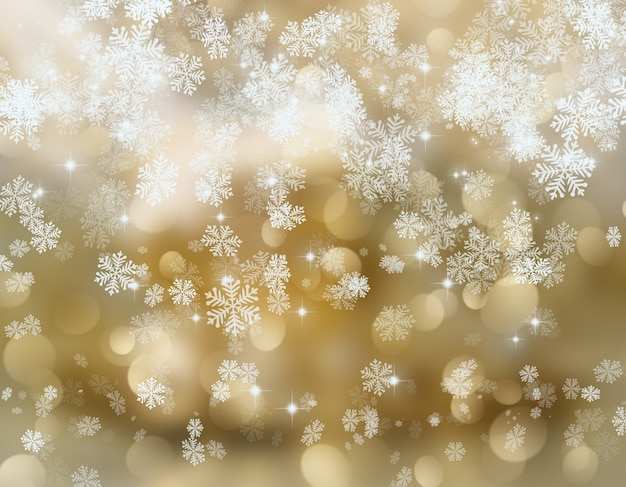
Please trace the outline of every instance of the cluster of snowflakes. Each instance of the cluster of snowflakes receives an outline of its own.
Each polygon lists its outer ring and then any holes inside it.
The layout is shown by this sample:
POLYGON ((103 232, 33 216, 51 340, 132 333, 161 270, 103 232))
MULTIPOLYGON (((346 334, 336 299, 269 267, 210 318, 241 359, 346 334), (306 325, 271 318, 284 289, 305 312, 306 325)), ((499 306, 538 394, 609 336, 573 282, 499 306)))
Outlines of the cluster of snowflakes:
MULTIPOLYGON (((64 220, 78 220, 84 248, 95 250, 93 279, 111 299, 123 292, 142 293, 144 309, 129 318, 129 332, 141 346, 203 320, 226 336, 230 355, 243 354, 245 339, 262 331, 260 298, 265 298, 267 311, 281 316, 293 308, 290 262, 297 257, 262 249, 246 256, 235 218, 227 225, 220 208, 236 194, 243 198, 242 212, 262 217, 273 229, 297 234, 309 221, 298 196, 306 191, 307 171, 295 162, 320 150, 341 167, 340 187, 368 214, 390 215, 397 239, 415 240, 415 255, 394 255, 381 243, 379 266, 389 274, 402 274, 417 260, 436 268, 445 263, 446 288, 458 283, 477 295, 486 292, 501 278, 549 288, 564 281, 567 256, 574 252, 578 231, 564 221, 546 229, 542 243, 536 242, 532 213, 514 202, 502 220, 477 223, 470 211, 454 212, 444 192, 444 182, 415 162, 413 151, 419 138, 425 144, 442 125, 476 132, 503 157, 530 166, 529 196, 538 205, 569 196, 583 196, 596 165, 592 150, 615 151, 626 116, 626 65, 622 59, 626 36, 626 6, 620 1, 547 0, 531 15, 532 0, 487 1, 464 36, 455 42, 445 69, 431 70, 428 48, 413 43, 403 48, 396 32, 400 13, 390 2, 373 1, 354 11, 330 6, 299 22, 289 20, 271 50, 265 47, 275 22, 267 11, 250 12, 237 19, 195 0, 74 0, 58 25, 59 34, 76 42, 76 62, 66 69, 52 45, 44 44, 21 65, 22 77, 12 76, 8 61, 0 57, 0 133, 37 151, 46 121, 54 120, 61 135, 75 136, 86 126, 104 128, 110 136, 91 170, 94 184, 87 195, 73 187, 46 191, 17 174, 0 186, 0 209, 8 219, 16 215, 31 240, 14 239, 0 258, 7 293, 26 293, 35 283, 35 275, 14 265, 34 248, 40 255, 52 249, 57 261, 70 261, 79 242, 60 241, 64 220), (208 252, 216 284, 207 288, 197 265, 180 256, 168 264, 172 280, 158 279, 148 264, 133 262, 128 251, 109 247, 129 221, 127 210, 134 195, 156 208, 176 194, 182 181, 192 181, 189 189, 199 204, 219 209, 216 224, 203 224, 186 248, 193 253, 208 252), (282 146, 280 161, 256 161, 256 172, 238 187, 238 140, 253 129, 282 146), (195 152, 185 166, 169 150, 169 142, 178 134, 172 107, 182 96, 192 99, 195 152), (565 61, 576 66, 567 73, 559 100, 550 100, 546 76, 565 61), (310 138, 310 120, 317 119, 323 105, 331 139, 321 148, 310 138), (384 112, 382 119, 370 118, 375 111, 384 112), (370 97, 379 107, 365 106, 370 97)), ((422 419, 386 418, 377 401, 390 389, 416 394, 415 380, 395 375, 394 365, 375 358, 360 371, 361 383, 349 391, 352 404, 341 417, 348 450, 397 427, 416 440, 423 433, 422 419)), ((329 277, 320 296, 332 310, 351 310, 375 288, 366 275, 344 264, 343 244, 329 236, 317 236, 310 241, 309 262, 329 277)), ((210 407, 224 407, 234 389, 250 392, 255 406, 241 410, 241 435, 252 443, 263 439, 268 406, 261 396, 256 363, 228 359, 220 363, 211 387, 210 407)), ((423 420, 434 429, 445 419, 454 425, 472 421, 471 396, 487 396, 498 384, 475 373, 481 362, 473 357, 458 364, 441 382, 441 390, 454 399, 454 412, 433 411, 423 420)), ((611 418, 612 430, 599 432, 590 443, 602 459, 614 458, 626 429, 626 412, 622 404, 609 413, 599 407, 579 409, 564 434, 564 444, 574 448, 611 418)), ((568 377, 561 386, 565 400, 600 401, 600 383, 611 385, 623 375, 621 361, 604 359, 593 370, 595 384, 568 377)), ((406 304, 385 304, 370 325, 384 343, 409 339, 417 319, 406 304)), ((150 412, 158 407, 167 415, 177 406, 165 363, 136 385, 136 400, 150 412)), ((537 419, 557 400, 557 386, 541 380, 534 364, 519 370, 524 400, 531 404, 530 420, 537 419)), ((83 408, 86 394, 81 380, 65 379, 60 390, 50 384, 33 400, 35 416, 44 418, 62 403, 83 408)), ((204 425, 196 413, 187 426, 188 438, 182 441, 182 457, 194 466, 226 456, 226 448, 217 440, 199 441, 204 425)), ((462 195, 488 208, 499 180, 482 168, 462 173, 462 195)), ((23 448, 63 476, 52 438, 30 428, 21 437, 23 448)), ((126 399, 113 380, 94 372, 87 381, 93 394, 106 400, 116 417, 127 414, 126 399)), ((68 431, 76 437, 100 435, 111 441, 114 433, 99 416, 81 415, 69 419, 68 431)), ((556 338, 561 332, 551 309, 537 308, 526 322, 529 335, 556 338)), ((30 314, 5 322, 6 338, 13 340, 46 332, 39 319, 30 314)), ((512 453, 524 444, 528 425, 517 415, 501 446, 512 453)), ((101 486, 97 469, 81 464, 68 476, 75 486, 101 486)), ((313 417, 301 431, 300 442, 307 447, 321 440, 327 421, 313 417)), ((468 450, 455 439, 442 452, 450 462, 461 462, 468 450)), ((287 413, 310 412, 318 403, 309 391, 287 413)), ((403 466, 390 487, 406 487, 414 481, 411 470, 403 466)), ((608 247, 620 246, 620 227, 610 224, 605 235, 608 247)), ((483 336, 473 331, 462 340, 467 347, 479 346, 483 336)), ((89 368, 88 359, 79 352, 73 358, 78 368, 89 368)), ((276 431, 270 439, 273 446, 282 445, 283 431, 276 431)), ((2 401, 14 401, 11 386, 2 391, 2 401)), ((64 166, 70 171, 81 169, 70 158, 64 166)), ((140 442, 147 432, 141 427, 132 438, 140 442)), ((298 288, 308 289, 312 282, 306 277, 298 288)), ((25 407, 15 405, 12 414, 22 414, 25 407)), ((399 462, 400 452, 394 452, 391 463, 399 462)))

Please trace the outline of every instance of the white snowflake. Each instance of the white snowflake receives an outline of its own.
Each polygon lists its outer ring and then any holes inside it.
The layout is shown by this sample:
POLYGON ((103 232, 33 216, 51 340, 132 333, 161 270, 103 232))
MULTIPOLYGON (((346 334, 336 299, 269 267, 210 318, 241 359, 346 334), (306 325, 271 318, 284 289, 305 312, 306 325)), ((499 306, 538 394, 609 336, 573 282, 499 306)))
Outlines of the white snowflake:
POLYGON ((233 338, 243 336, 246 332, 248 327, 259 320, 259 307, 253 304, 258 300, 257 294, 258 289, 245 284, 242 289, 241 281, 230 278, 226 278, 222 280, 222 289, 213 288, 211 292, 205 293, 207 306, 212 307, 207 311, 208 321, 209 324, 218 328, 223 327, 223 333, 233 338))
POLYGON ((618 406, 616 409, 615 414, 612 419, 612 425, 614 426, 616 434, 619 436, 623 436, 626 432, 626 409, 622 406, 618 406))
POLYGON ((168 66, 168 73, 170 77, 170 84, 172 91, 178 92, 182 92, 186 95, 191 96, 206 79, 202 66, 202 61, 200 57, 196 56, 191 56, 185 53, 181 53, 176 57, 171 57, 168 66))
POLYGON ((591 385, 584 387, 581 390, 581 397, 589 402, 597 401, 600 397, 600 389, 597 388, 591 385))
POLYGON ((107 292, 111 295, 118 293, 122 290, 125 290, 134 283, 134 277, 139 267, 131 261, 123 252, 119 251, 114 254, 104 254, 99 257, 98 262, 98 270, 96 273, 95 282, 104 287, 107 292))
POLYGON ((378 333, 383 341, 398 340, 406 340, 416 320, 410 312, 407 305, 404 304, 395 306, 384 306, 372 325, 378 333))
POLYGON ((301 442, 307 446, 310 446, 320 440, 325 426, 322 422, 316 419, 306 426, 304 430, 303 434, 301 438, 301 442))
POLYGON ((609 226, 606 236, 606 240, 611 248, 619 247, 621 239, 621 234, 617 226, 609 226))
POLYGON ((145 404, 148 409, 152 409, 158 405, 162 405, 165 401, 165 394, 166 390, 165 386, 157 381, 153 376, 137 385, 137 398, 138 402, 145 404))
POLYGON ((99 477, 99 473, 97 469, 91 468, 84 465, 80 465, 71 475, 71 479, 74 487, 102 487, 99 477))
POLYGON ((146 164, 139 168, 138 177, 140 181, 136 186, 136 190, 135 194, 146 201, 153 207, 176 192, 176 180, 178 176, 179 166, 173 163, 169 163, 167 159, 162 156, 158 156, 150 164, 146 164))
POLYGON ((603 359, 600 364, 596 366, 593 370, 595 377, 598 382, 611 383, 615 382, 617 379, 623 375, 623 372, 621 362, 619 361, 603 359))
POLYGON ((379 361, 378 359, 374 359, 368 366, 361 370, 361 377, 363 380, 363 391, 372 392, 380 397, 388 388, 392 386, 393 370, 392 365, 379 361))
POLYGON ((243 241, 235 234, 229 225, 218 225, 207 225, 205 232, 201 240, 204 245, 209 248, 209 249, 214 256, 236 256, 239 248, 243 241))
POLYGON ((506 433, 504 447, 507 451, 511 452, 515 452, 520 447, 524 444, 525 440, 526 432, 526 427, 519 424, 515 424, 513 428, 506 433))
POLYGON ((444 452, 449 461, 454 462, 462 460, 466 452, 466 450, 462 443, 463 442, 449 442, 444 452))

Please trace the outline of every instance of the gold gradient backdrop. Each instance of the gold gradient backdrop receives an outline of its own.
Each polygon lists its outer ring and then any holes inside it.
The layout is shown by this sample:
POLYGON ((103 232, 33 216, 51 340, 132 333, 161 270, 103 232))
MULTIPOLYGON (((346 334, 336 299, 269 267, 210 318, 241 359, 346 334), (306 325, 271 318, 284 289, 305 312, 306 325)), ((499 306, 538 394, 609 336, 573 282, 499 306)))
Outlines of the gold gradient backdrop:
MULTIPOLYGON (((418 252, 426 237, 401 238, 395 225, 401 210, 392 201, 371 212, 346 189, 340 144, 324 95, 315 91, 325 59, 289 56, 279 37, 290 21, 300 22, 327 8, 326 1, 144 1, 144 5, 170 4, 174 13, 159 16, 149 30, 172 58, 182 52, 200 57, 206 78, 191 96, 171 90, 166 66, 136 103, 159 114, 162 124, 153 129, 146 148, 125 146, 119 127, 105 116, 96 124, 85 108, 71 106, 117 90, 116 61, 104 69, 101 84, 66 93, 53 83, 68 71, 86 83, 95 83, 98 60, 114 30, 140 24, 125 13, 140 1, 92 1, 112 9, 109 17, 88 19, 85 2, 30 0, 0 4, 1 87, 13 80, 35 79, 47 111, 34 131, 40 140, 37 151, 6 133, 0 137, 0 186, 10 185, 20 175, 33 186, 27 196, 62 232, 55 247, 38 253, 19 214, 0 213, 0 257, 0 296, 0 324, 6 332, 0 340, 0 486, 151 486, 308 487, 618 485, 625 477, 623 441, 613 418, 626 399, 621 371, 613 382, 599 380, 594 370, 603 361, 625 361, 626 250, 608 245, 607 228, 626 229, 626 176, 623 135, 611 151, 600 151, 589 136, 579 143, 597 164, 584 195, 541 201, 528 195, 532 163, 519 163, 503 149, 507 141, 501 132, 484 137, 443 117, 436 97, 450 87, 451 49, 467 32, 476 14, 502 2, 513 13, 515 1, 489 2, 456 0, 371 2, 370 6, 398 10, 395 44, 424 46, 428 67, 398 68, 381 54, 371 61, 350 49, 338 49, 332 60, 344 68, 360 92, 367 119, 375 123, 397 114, 415 129, 406 173, 428 178, 455 216, 467 212, 472 219, 453 249, 441 249, 442 263, 434 267, 418 252), (235 73, 235 84, 254 78, 236 55, 213 59, 200 39, 191 37, 183 13, 204 5, 221 15, 230 33, 247 12, 266 12, 274 24, 260 50, 266 60, 285 55, 296 69, 291 95, 305 100, 299 132, 280 141, 266 128, 277 121, 250 121, 231 136, 232 196, 215 205, 198 201, 194 189, 202 150, 207 161, 223 158, 227 115, 205 101, 219 97, 218 71, 235 73), (505 263, 496 264, 492 288, 478 294, 446 275, 447 258, 467 248, 468 227, 481 228, 493 241, 504 242, 502 223, 516 208, 529 212, 533 238, 541 250, 546 231, 565 221, 577 231, 562 282, 552 286, 517 282, 505 263), (289 230, 272 226, 265 211, 249 212, 259 169, 282 160, 304 170, 303 187, 288 194, 289 204, 303 207, 306 220, 289 230), (210 323, 209 295, 229 284, 231 278, 258 289, 259 318, 235 341, 210 323), (158 154, 177 166, 176 189, 153 206, 136 192, 141 168, 158 154), (258 252, 286 256, 289 306, 282 314, 269 310, 266 262, 254 280, 249 266, 258 252), (99 262, 119 252, 141 267, 129 288, 110 294, 96 282, 99 262), (334 309, 326 293, 350 272, 367 277, 368 292, 352 301, 353 309, 334 309), (232 256, 217 256, 201 240, 210 225, 231 229, 241 242, 232 256), (363 372, 375 359, 392 367, 381 394, 365 390, 363 372), (464 189, 468 175, 482 170, 493 180, 489 195, 474 200, 464 189), (138 400, 140 385, 152 377, 164 388, 165 401, 151 409, 138 400), (109 240, 99 247, 85 237, 88 218, 111 218, 109 240), (200 420, 202 459, 196 466, 184 454, 191 420, 200 420), (406 336, 384 339, 374 325, 386 308, 392 323, 407 319, 406 336), (228 360, 257 368, 255 381, 242 375, 220 380, 220 367, 228 360), (599 399, 566 398, 566 380, 599 389, 599 399), (454 395, 442 385, 446 378, 458 377, 469 362, 467 393, 454 395), (187 303, 174 303, 171 289, 177 279, 187 280, 196 292, 187 303), (383 94, 404 68, 411 80, 390 99, 383 94), (62 106, 81 114, 72 131, 59 120, 62 106), (547 337, 533 329, 532 315, 556 326, 547 337), (369 410, 379 417, 374 433, 368 435, 363 417, 369 410), (307 427, 323 423, 322 436, 306 445, 307 427), (231 388, 228 400, 217 400, 215 384, 221 380, 231 388), (151 307, 146 297, 156 285, 162 286, 162 301, 151 307), (517 425, 524 428, 522 445, 506 447, 517 425), (29 272, 35 281, 16 289, 7 284, 29 272), (519 372, 526 366, 535 367, 539 378, 529 384, 519 372), (380 266, 383 257, 396 256, 401 273, 380 266), (344 419, 351 409, 361 418, 351 432, 344 419), (31 316, 40 321, 40 331, 22 324, 31 316), (123 408, 115 410, 112 397, 123 398, 123 408), (118 185, 103 196, 102 184, 118 185), (135 327, 144 318, 142 336, 135 327)), ((549 105, 544 114, 532 114, 548 145, 563 142, 549 126, 558 99, 573 86, 581 60, 572 54, 541 69, 549 105)), ((368 4, 346 0, 329 7, 361 15, 368 4)), ((541 0, 520 14, 529 19, 545 17, 541 0)), ((623 53, 615 59, 616 79, 624 84, 623 53)), ((10 109, 3 87, 2 123, 10 109)), ((623 17, 614 38, 625 39, 623 17)), ((104 114, 116 102, 108 98, 102 109, 104 114)))

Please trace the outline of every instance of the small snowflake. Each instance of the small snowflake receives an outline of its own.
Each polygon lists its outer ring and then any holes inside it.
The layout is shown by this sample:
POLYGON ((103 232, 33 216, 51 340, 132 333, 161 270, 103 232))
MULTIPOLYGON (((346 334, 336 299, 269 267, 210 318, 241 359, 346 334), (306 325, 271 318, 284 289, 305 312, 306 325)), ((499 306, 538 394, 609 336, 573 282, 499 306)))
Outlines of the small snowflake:
POLYGON ((391 365, 375 359, 368 366, 361 370, 361 376, 363 380, 363 389, 368 392, 372 392, 377 395, 380 396, 392 385, 393 369, 391 365))
POLYGON ((466 452, 466 450, 461 442, 449 442, 444 452, 449 461, 454 462, 461 461, 466 452))
POLYGON ((609 226, 606 236, 606 239, 610 247, 616 248, 620 245, 621 238, 621 234, 617 226, 609 226))
POLYGON ((581 391, 581 397, 589 402, 597 401, 600 397, 600 389, 597 388, 591 385, 588 386, 584 387, 583 387, 581 391))
POLYGON ((321 439, 322 433, 325 426, 320 420, 315 420, 305 427, 303 434, 301 438, 301 442, 307 446, 310 446, 321 439))
POLYGON ((165 386, 152 377, 138 384, 137 400, 141 403, 146 405, 149 409, 153 409, 155 406, 163 404, 165 400, 165 386))

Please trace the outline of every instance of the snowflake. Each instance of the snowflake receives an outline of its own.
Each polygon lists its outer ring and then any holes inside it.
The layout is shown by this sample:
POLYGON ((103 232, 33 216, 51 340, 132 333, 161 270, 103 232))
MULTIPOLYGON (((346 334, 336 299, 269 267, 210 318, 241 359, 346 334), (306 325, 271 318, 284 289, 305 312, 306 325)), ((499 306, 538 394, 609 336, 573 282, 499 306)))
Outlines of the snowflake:
POLYGON ((136 442, 138 442, 144 440, 147 433, 145 429, 143 428, 141 428, 135 432, 133 436, 133 440, 136 442))
POLYGON ((4 135, 8 135, 13 142, 17 143, 27 137, 29 146, 35 148, 39 144, 36 135, 44 119, 45 107, 37 85, 34 81, 29 79, 23 80, 9 79, 6 84, 0 84, 0 132, 4 135))
POLYGON ((186 428, 191 439, 192 438, 198 438, 201 434, 204 428, 200 419, 196 418, 190 419, 186 428))
POLYGON ((474 201, 478 201, 487 198, 491 196, 494 179, 488 175, 483 169, 468 173, 465 179, 465 183, 462 190, 471 197, 474 201))
POLYGON ((565 443, 568 446, 572 447, 576 447, 580 445, 584 438, 584 432, 582 428, 579 424, 574 423, 570 424, 564 433, 565 443))
POLYGON ((190 28, 190 35, 191 39, 200 40, 206 49, 210 59, 226 58, 228 53, 228 46, 231 40, 231 36, 228 31, 228 27, 224 21, 221 8, 215 8, 209 9, 208 5, 198 5, 192 13, 186 19, 187 24, 190 28))
POLYGON ((98 269, 101 269, 96 273, 95 282, 104 287, 107 292, 112 295, 120 292, 120 289, 125 290, 134 283, 134 277, 139 267, 131 261, 133 260, 128 260, 127 256, 120 251, 114 254, 105 254, 100 256, 98 260, 98 269))
POLYGON ((80 465, 76 471, 71 474, 71 478, 74 487, 101 487, 102 485, 99 479, 99 473, 97 469, 89 468, 84 465, 80 465))
POLYGON ((523 382, 532 382, 536 381, 539 375, 536 366, 532 365, 525 365, 519 372, 521 378, 523 382))
POLYGON ((289 21, 286 26, 285 30, 279 37, 280 44, 287 46, 287 52, 292 56, 312 57, 318 47, 323 47, 327 45, 330 36, 339 31, 342 25, 341 17, 337 14, 331 13, 326 10, 322 10, 313 17, 306 18, 299 26, 297 22, 289 21))
POLYGON ((236 360, 224 360, 218 368, 217 370, 222 380, 227 381, 232 381, 238 378, 241 373, 240 366, 236 360))
POLYGON ((410 312, 407 305, 403 304, 395 306, 384 306, 382 310, 377 317, 372 326, 374 327, 383 341, 398 340, 405 340, 408 336, 416 320, 410 312))
POLYGON ((301 438, 301 442, 307 446, 310 446, 320 440, 325 426, 322 422, 316 419, 306 426, 304 430, 303 434, 301 438))
POLYGON ((564 3, 563 10, 575 31, 582 37, 583 45, 590 50, 601 49, 606 49, 614 38, 617 36, 618 28, 615 22, 610 2, 598 0, 594 0, 586 2, 581 2, 574 0, 568 0, 564 3))
POLYGON ((418 213, 402 211, 397 219, 393 223, 399 237, 404 238, 416 239, 425 228, 425 227, 418 213))
POLYGON ((211 457, 221 460, 226 456, 227 452, 222 443, 214 440, 210 440, 206 445, 206 449, 211 457))
POLYGON ((368 366, 361 370, 361 376, 363 380, 363 391, 372 392, 378 396, 382 396, 386 389, 392 386, 393 380, 393 370, 391 365, 374 359, 368 366))
POLYGON ((482 336, 480 333, 474 332, 475 333, 470 333, 465 336, 463 340, 464 345, 470 347, 476 346, 477 345, 482 342, 482 336))
POLYGON ((273 448, 274 447, 279 447, 283 440, 283 436, 281 431, 274 431, 276 432, 272 435, 272 439, 271 439, 273 448))
POLYGON ((197 294, 195 289, 191 280, 176 278, 173 284, 168 290, 174 304, 189 305, 196 298, 197 294))
POLYGON ((542 413, 542 409, 541 408, 536 406, 537 407, 533 407, 530 411, 530 416, 532 419, 536 419, 540 418, 542 413))
POLYGON ((505 442, 504 447, 507 451, 514 452, 521 446, 522 446, 525 440, 526 431, 526 427, 519 424, 516 424, 512 429, 508 431, 505 437, 505 442))
POLYGON ((166 15, 171 13, 171 8, 172 4, 170 0, 128 0, 125 6, 126 16, 149 26, 151 26, 159 21, 159 17, 165 17, 166 15))
POLYGON ((5 281, 5 285, 8 292, 24 292, 28 290, 35 282, 34 275, 30 272, 14 272, 11 277, 10 277, 5 281))
POLYGON ((408 467, 402 467, 400 471, 396 475, 396 479, 391 483, 389 487, 408 487, 412 482, 414 477, 413 470, 408 467))
POLYGON ((576 400, 580 391, 579 381, 575 378, 566 378, 562 389, 566 399, 571 400, 576 400))
POLYGON ((626 431, 626 411, 623 406, 619 406, 616 410, 614 415, 612 419, 612 425, 614 426, 616 434, 619 436, 623 436, 626 431))
POLYGON ((616 129, 617 121, 611 117, 611 108, 599 100, 597 95, 590 87, 576 93, 575 97, 571 95, 556 102, 556 107, 558 111, 554 116, 550 126, 560 133, 567 142, 575 143, 578 139, 580 133, 585 136, 591 136, 594 140, 602 142, 604 148, 613 148, 616 143, 609 135, 616 129))
POLYGON ((207 225, 205 232, 201 240, 204 245, 209 248, 209 249, 214 256, 236 256, 239 248, 243 241, 237 236, 234 233, 229 225, 207 225))
POLYGON ((21 437, 21 441, 23 446, 26 451, 33 453, 37 453, 45 446, 45 442, 41 433, 40 432, 28 429, 21 437))
POLYGON ((619 247, 621 239, 621 234, 617 226, 609 226, 606 236, 606 239, 610 247, 619 247))
POLYGON ((185 53, 181 53, 176 57, 171 57, 168 66, 168 73, 170 77, 170 84, 172 91, 178 92, 182 92, 187 95, 191 96, 206 78, 202 66, 202 61, 200 57, 196 56, 190 56, 185 53))
POLYGON ((532 174, 545 188, 551 199, 563 198, 567 191, 571 197, 583 196, 588 183, 583 179, 590 177, 595 167, 595 161, 584 154, 584 152, 573 143, 567 141, 562 149, 555 144, 551 147, 546 147, 541 155, 543 162, 538 162, 532 174))
POLYGON ((9 245, 9 251, 11 255, 15 257, 20 258, 27 254, 31 249, 28 245, 26 241, 17 239, 9 245))
POLYGON ((478 365, 474 359, 470 359, 461 362, 458 366, 453 369, 452 372, 441 381, 442 390, 451 394, 455 398, 466 398, 472 390, 474 383, 471 375, 478 366, 478 365))
POLYGON ((207 306, 212 308, 207 311, 208 323, 217 328, 223 327, 223 333, 233 338, 244 335, 247 327, 259 320, 259 307, 252 304, 258 300, 257 293, 257 288, 251 287, 247 284, 241 287, 241 281, 230 278, 224 278, 222 281, 222 291, 214 287, 211 292, 205 293, 207 306))
POLYGON ((597 388, 591 385, 584 387, 581 390, 581 397, 589 402, 597 401, 600 397, 600 389, 597 388))
POLYGON ((62 241, 57 247, 54 254, 55 258, 61 262, 65 262, 72 258, 74 253, 74 245, 67 241, 62 241))
POLYGON ((153 307, 162 301, 163 299, 164 288, 158 284, 154 284, 146 290, 144 299, 144 303, 151 307, 153 307))
POLYGON ((470 227, 468 239, 465 242, 465 252, 458 252, 447 258, 447 273, 448 277, 460 284, 467 282, 470 290, 476 294, 483 292, 491 288, 497 275, 495 268, 501 260, 500 246, 497 241, 492 239, 476 227, 470 227))
POLYGON ((205 449, 204 445, 198 439, 191 437, 193 438, 186 439, 182 441, 182 454, 183 458, 193 465, 194 467, 206 461, 205 452, 204 454, 205 449))
POLYGON ((343 275, 337 284, 333 285, 327 285, 322 297, 327 301, 329 301, 334 309, 341 309, 352 310, 357 299, 365 297, 370 288, 367 277, 362 276, 359 272, 355 271, 343 275))
POLYGON ((615 381, 624 374, 622 369, 621 362, 619 361, 603 359, 600 364, 593 369, 595 377, 598 382, 611 383, 615 382, 615 381))
POLYGON ((388 2, 379 5, 373 4, 369 4, 364 9, 368 16, 367 43, 376 51, 389 56, 393 56, 397 54, 398 49, 395 43, 395 33, 399 16, 399 12, 388 2))
POLYGON ((299 400, 299 409, 309 413, 313 408, 317 406, 317 401, 313 393, 306 392, 299 400))
POLYGON ((169 163, 167 159, 162 156, 158 156, 150 164, 146 164, 139 168, 138 177, 140 181, 137 185, 135 194, 149 203, 153 207, 163 200, 176 192, 176 179, 178 176, 179 167, 173 163, 169 163))
POLYGON ((540 335, 551 338, 555 338, 559 336, 560 332, 559 326, 555 318, 552 310, 548 308, 536 308, 526 321, 531 335, 536 336, 540 335))
POLYGON ((250 383, 254 384, 259 374, 259 371, 254 363, 245 362, 240 365, 239 375, 241 379, 244 383, 250 383))
POLYGON ((120 415, 126 413, 126 402, 124 397, 116 390, 106 394, 106 396, 109 400, 109 405, 116 415, 120 415))
POLYGON ((148 409, 153 409, 155 406, 164 404, 166 389, 164 385, 159 383, 155 378, 151 377, 146 381, 139 383, 137 387, 137 399, 140 403, 145 404, 148 409))
POLYGON ((615 433, 604 431, 592 439, 592 447, 598 456, 600 458, 607 462, 611 460, 620 453, 620 442, 618 437, 615 433))
POLYGON ((12 388, 7 386, 2 390, 0 398, 5 402, 9 400, 12 396, 13 391, 12 388))
POLYGON ((461 461, 466 452, 466 450, 462 443, 463 442, 449 442, 444 452, 449 461, 454 462, 461 461))
POLYGON ((101 429, 100 419, 96 417, 88 416, 82 416, 76 425, 78 434, 81 436, 92 436, 101 429))
POLYGON ((395 255, 386 255, 381 258, 379 265, 384 270, 389 273, 403 273, 405 265, 404 261, 395 255))

